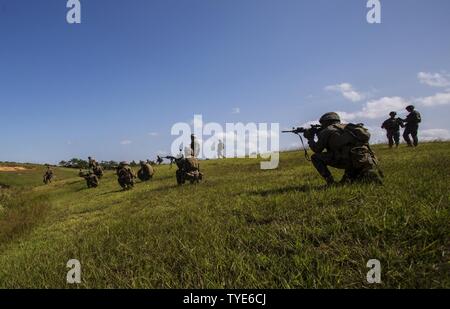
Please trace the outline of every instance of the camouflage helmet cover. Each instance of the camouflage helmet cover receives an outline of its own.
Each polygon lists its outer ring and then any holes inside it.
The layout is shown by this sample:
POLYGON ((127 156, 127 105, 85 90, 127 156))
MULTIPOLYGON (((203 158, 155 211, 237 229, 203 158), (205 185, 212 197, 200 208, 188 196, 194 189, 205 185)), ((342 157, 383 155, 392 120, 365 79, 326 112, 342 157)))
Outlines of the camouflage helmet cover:
POLYGON ((414 110, 415 108, 415 106, 413 105, 408 105, 406 108, 406 110, 411 110, 409 109, 414 110))
POLYGON ((391 111, 389 115, 391 116, 395 116, 398 114, 394 111, 392 111, 392 113, 391 111))
POLYGON ((328 122, 339 122, 341 121, 339 115, 337 113, 333 112, 330 112, 325 114, 320 118, 319 122, 322 124, 328 122))

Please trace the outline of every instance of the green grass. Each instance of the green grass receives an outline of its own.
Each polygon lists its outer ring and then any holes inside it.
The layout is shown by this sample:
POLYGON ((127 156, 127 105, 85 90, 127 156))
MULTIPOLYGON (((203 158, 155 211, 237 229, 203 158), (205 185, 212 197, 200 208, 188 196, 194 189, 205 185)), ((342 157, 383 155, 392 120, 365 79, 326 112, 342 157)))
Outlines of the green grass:
MULTIPOLYGON (((24 187, 37 186, 43 184, 43 176, 47 167, 40 165, 35 165, 27 164, 21 166, 26 168, 26 170, 17 172, 0 172, 0 186, 5 185, 16 187, 24 187)), ((60 168, 52 168, 56 174, 54 181, 60 180, 76 176, 78 172, 74 169, 60 168)), ((18 164, 0 164, 0 166, 18 166, 18 164)))
MULTIPOLYGON (((59 180, 48 186, 36 186, 32 190, 18 191, 14 187, 2 193, 0 223, 8 221, 9 216, 16 219, 19 228, 0 229, 0 287, 72 288, 65 281, 67 260, 75 258, 82 263, 82 283, 76 287, 87 288, 378 288, 450 288, 450 216, 449 201, 450 167, 450 143, 427 143, 416 149, 389 150, 384 146, 374 147, 386 175, 385 186, 357 185, 322 189, 323 181, 301 152, 282 153, 279 169, 269 171, 260 171, 257 159, 230 159, 218 161, 204 161, 201 165, 206 177, 202 184, 177 187, 174 170, 166 166, 157 167, 154 180, 149 183, 138 183, 132 191, 121 192, 113 172, 108 172, 97 189, 87 189, 83 179, 69 176, 77 171, 56 171, 59 180), (366 281, 368 259, 380 259, 382 268, 382 285, 369 285, 366 281)), ((0 173, 0 183, 11 181, 16 187, 21 180, 6 177, 0 173)))

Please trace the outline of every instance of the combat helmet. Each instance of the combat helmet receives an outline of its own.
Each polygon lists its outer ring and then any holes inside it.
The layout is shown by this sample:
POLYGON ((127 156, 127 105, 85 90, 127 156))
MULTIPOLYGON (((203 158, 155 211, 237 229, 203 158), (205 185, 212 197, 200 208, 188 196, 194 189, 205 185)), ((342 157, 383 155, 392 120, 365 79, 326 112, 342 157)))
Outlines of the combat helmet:
POLYGON ((395 116, 398 114, 394 111, 392 111, 392 113, 391 111, 389 115, 391 116, 395 116))
POLYGON ((415 108, 415 106, 413 105, 409 105, 404 109, 409 110, 414 110, 415 108))
POLYGON ((327 123, 341 122, 339 115, 337 113, 333 112, 328 112, 330 113, 326 113, 320 118, 319 122, 323 125, 327 123))

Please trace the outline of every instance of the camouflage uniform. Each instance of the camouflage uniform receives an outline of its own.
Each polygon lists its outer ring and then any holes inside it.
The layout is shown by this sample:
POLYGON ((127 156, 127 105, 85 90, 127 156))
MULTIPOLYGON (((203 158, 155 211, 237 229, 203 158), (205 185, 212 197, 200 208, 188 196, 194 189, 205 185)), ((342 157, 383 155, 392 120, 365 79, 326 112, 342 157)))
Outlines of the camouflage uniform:
POLYGON ((405 140, 409 147, 418 146, 418 132, 419 124, 421 121, 421 116, 419 112, 414 110, 414 106, 408 106, 407 109, 409 113, 404 121, 406 123, 405 128, 403 135, 404 140, 405 140), (412 136, 413 142, 411 142, 410 135, 412 136))
POLYGON ((44 175, 43 180, 44 184, 52 183, 51 182, 51 181, 53 177, 53 171, 49 168, 51 167, 47 166, 47 169, 44 175))
POLYGON ((394 144, 398 147, 400 142, 400 127, 403 127, 403 121, 399 118, 395 118, 396 113, 392 111, 391 116, 392 117, 383 122, 381 128, 386 130, 389 144, 389 147, 392 148, 394 144))
POLYGON ((222 140, 219 140, 217 148, 217 155, 218 159, 223 158, 225 158, 224 153, 224 142, 223 144, 222 140))
POLYGON ((311 161, 316 169, 329 185, 334 183, 334 179, 328 167, 329 166, 340 169, 344 169, 345 172, 341 182, 370 181, 381 183, 381 179, 374 173, 373 168, 375 158, 368 145, 356 142, 353 135, 345 131, 346 125, 341 124, 338 115, 334 113, 327 113, 321 119, 322 128, 318 134, 318 138, 316 142, 313 135, 305 134, 311 149, 314 153, 311 157, 311 161), (328 120, 327 116, 331 116, 331 120, 328 120))
POLYGON ((138 178, 142 181, 146 181, 150 180, 153 176, 154 175, 154 171, 151 165, 142 161, 141 161, 140 165, 142 166, 138 172, 138 178))
POLYGON ((131 189, 134 185, 134 178, 136 178, 133 171, 127 162, 121 162, 118 167, 116 173, 118 177, 118 182, 121 187, 126 190, 127 189, 131 189))
POLYGON ((88 188, 96 188, 99 184, 99 179, 95 174, 94 172, 90 171, 86 173, 83 173, 80 169, 79 174, 79 176, 85 179, 88 188))
POLYGON ((200 167, 197 158, 180 158, 175 160, 178 167, 178 169, 176 172, 177 183, 180 185, 184 184, 187 179, 191 183, 199 183, 199 181, 203 179, 203 175, 200 171, 200 167))
POLYGON ((100 179, 102 178, 104 173, 103 174, 103 170, 102 167, 98 164, 96 163, 94 167, 93 168, 93 173, 100 179))
POLYGON ((192 157, 198 157, 200 152, 200 146, 194 134, 191 134, 191 142, 190 146, 191 154, 192 157))
POLYGON ((89 169, 92 169, 97 166, 97 164, 96 160, 91 158, 92 157, 88 157, 89 169))
POLYGON ((162 162, 163 164, 163 160, 158 154, 156 162, 159 166, 162 162))
POLYGON ((88 188, 93 188, 97 187, 99 183, 99 179, 95 173, 91 172, 89 172, 85 177, 87 184, 88 188))

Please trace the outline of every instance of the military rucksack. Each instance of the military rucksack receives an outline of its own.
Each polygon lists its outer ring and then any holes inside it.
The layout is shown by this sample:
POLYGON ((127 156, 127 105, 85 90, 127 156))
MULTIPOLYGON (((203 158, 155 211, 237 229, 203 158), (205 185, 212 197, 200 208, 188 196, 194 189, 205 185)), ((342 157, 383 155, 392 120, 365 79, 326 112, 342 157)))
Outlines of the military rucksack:
POLYGON ((183 168, 186 172, 197 171, 199 170, 199 164, 197 159, 192 157, 190 158, 186 158, 184 161, 183 168))
POLYGON ((364 127, 363 124, 354 124, 350 123, 345 125, 344 130, 350 134, 355 140, 356 144, 360 144, 363 145, 368 144, 371 136, 367 128, 364 127))
POLYGON ((414 114, 416 123, 421 123, 421 116, 419 112, 415 111, 414 114))

